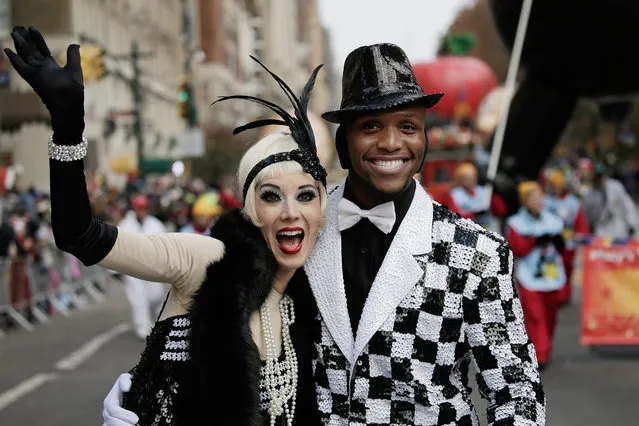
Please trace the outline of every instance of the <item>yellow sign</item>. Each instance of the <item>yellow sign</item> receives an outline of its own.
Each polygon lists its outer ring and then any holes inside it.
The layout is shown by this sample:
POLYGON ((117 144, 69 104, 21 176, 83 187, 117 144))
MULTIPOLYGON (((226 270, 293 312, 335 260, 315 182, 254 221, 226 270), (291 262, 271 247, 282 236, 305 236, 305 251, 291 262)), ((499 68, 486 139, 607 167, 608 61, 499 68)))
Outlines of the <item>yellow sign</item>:
POLYGON ((110 163, 111 169, 114 173, 118 173, 123 174, 129 173, 135 169, 134 159, 133 158, 133 154, 127 154, 122 156, 114 157, 110 163))
POLYGON ((552 279, 557 279, 559 275, 559 272, 556 264, 554 263, 545 263, 543 266, 543 275, 545 278, 552 279))
POLYGON ((573 239, 574 235, 574 233, 572 229, 568 228, 564 228, 564 229, 562 232, 562 237, 564 240, 565 241, 570 241, 573 239))

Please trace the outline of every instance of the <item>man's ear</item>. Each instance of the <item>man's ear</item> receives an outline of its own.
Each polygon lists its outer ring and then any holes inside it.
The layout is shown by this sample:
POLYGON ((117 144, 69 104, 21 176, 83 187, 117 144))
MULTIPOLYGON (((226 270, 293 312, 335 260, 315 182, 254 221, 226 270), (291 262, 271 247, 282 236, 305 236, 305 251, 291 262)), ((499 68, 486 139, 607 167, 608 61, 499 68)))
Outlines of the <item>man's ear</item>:
POLYGON ((352 165, 349 154, 348 143, 347 139, 348 127, 341 123, 336 132, 335 142, 336 144, 336 149, 340 163, 341 167, 346 170, 351 169, 352 165))
POLYGON ((419 168, 418 172, 421 173, 425 164, 427 158, 429 147, 429 145, 428 132, 426 128, 424 129, 425 139, 425 149, 420 168, 419 168))

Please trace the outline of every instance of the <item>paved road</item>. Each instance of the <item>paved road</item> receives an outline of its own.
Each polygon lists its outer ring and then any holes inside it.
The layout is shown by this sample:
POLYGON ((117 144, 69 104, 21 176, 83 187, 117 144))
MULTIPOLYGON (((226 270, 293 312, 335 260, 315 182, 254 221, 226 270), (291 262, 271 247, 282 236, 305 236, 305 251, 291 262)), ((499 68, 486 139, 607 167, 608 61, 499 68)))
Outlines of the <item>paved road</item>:
POLYGON ((134 336, 128 325, 129 313, 128 305, 121 285, 110 292, 107 302, 91 305, 87 310, 74 312, 69 318, 62 317, 54 319, 50 324, 38 325, 33 332, 15 331, 0 341, 0 425, 5 426, 85 426, 102 424, 101 409, 103 399, 118 375, 133 366, 143 348, 143 342, 134 336))
MULTIPOLYGON (((31 333, 17 331, 0 341, 0 426, 41 426, 100 425, 102 400, 118 374, 128 370, 138 358, 144 345, 127 329, 128 307, 121 288, 116 288, 110 294, 106 302, 91 306, 88 310, 75 312, 70 318, 57 318, 51 324, 39 326, 31 333)), ((578 344, 579 312, 575 305, 562 310, 561 322, 556 339, 556 349, 553 363, 543 377, 548 401, 548 425, 568 426, 637 425, 637 406, 639 402, 639 360, 600 359, 578 344)), ((484 407, 483 402, 478 402, 478 407, 484 407)))

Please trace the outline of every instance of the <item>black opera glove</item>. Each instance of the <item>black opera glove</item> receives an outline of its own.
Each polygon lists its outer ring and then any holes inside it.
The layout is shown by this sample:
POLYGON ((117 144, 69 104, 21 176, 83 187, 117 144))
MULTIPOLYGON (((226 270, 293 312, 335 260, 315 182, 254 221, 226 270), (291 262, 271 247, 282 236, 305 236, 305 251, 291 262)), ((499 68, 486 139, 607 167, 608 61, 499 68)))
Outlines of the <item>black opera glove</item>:
POLYGON ((21 26, 15 26, 11 34, 17 54, 8 48, 4 50, 16 71, 33 89, 40 98, 47 108, 50 114, 55 143, 59 145, 76 145, 81 143, 85 125, 84 120, 84 89, 79 46, 75 44, 70 45, 67 50, 67 62, 64 67, 60 67, 52 56, 47 44, 39 31, 33 27, 26 28, 21 26))
POLYGON ((535 238, 535 245, 538 246, 543 246, 551 242, 552 242, 552 240, 553 236, 549 234, 544 234, 535 238))
POLYGON ((553 236, 552 235, 552 240, 551 240, 557 251, 561 252, 565 247, 565 241, 561 234, 557 234, 553 236))
MULTIPOLYGON (((32 27, 27 28, 18 26, 11 33, 17 53, 5 48, 5 53, 20 76, 30 85, 46 106, 50 114, 53 131, 53 142, 57 145, 76 146, 83 143, 84 121, 84 90, 79 45, 70 45, 67 50, 67 64, 61 68, 53 58, 47 45, 39 31, 32 27)), ((56 244, 59 248, 74 255, 87 266, 97 263, 109 253, 117 238, 117 228, 100 221, 92 215, 84 174, 83 161, 61 160, 53 156, 50 149, 50 174, 52 227, 56 244)), ((83 153, 81 149, 76 152, 81 159, 83 153)))

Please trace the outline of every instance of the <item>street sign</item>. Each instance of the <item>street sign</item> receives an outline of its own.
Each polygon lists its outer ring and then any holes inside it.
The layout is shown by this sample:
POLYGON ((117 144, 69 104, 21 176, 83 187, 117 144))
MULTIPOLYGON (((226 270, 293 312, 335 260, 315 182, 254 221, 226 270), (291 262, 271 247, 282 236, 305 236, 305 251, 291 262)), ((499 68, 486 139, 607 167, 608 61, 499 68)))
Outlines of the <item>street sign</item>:
POLYGON ((165 174, 171 171, 174 160, 172 159, 158 158, 148 159, 144 158, 140 167, 140 171, 144 174, 165 174))
MULTIPOLYGON (((6 66, 6 56, 2 53, 3 49, 2 43, 0 43, 0 87, 7 87, 9 84, 9 72, 6 66)), ((1 14, 1 10, 0 8, 0 12, 1 14)))
POLYGON ((0 63, 0 87, 7 87, 9 84, 9 73, 7 70, 3 69, 2 70, 2 66, 0 63))
POLYGON ((177 156, 181 158, 197 158, 203 156, 205 151, 204 134, 200 128, 187 128, 180 132, 176 135, 177 145, 177 156))
MULTIPOLYGON (((11 0, 0 0, 0 33, 3 37, 11 32, 12 28, 11 21, 11 0)), ((0 42, 0 87, 7 87, 9 84, 9 72, 6 65, 8 61, 5 62, 6 56, 2 53, 3 47, 0 42)))

